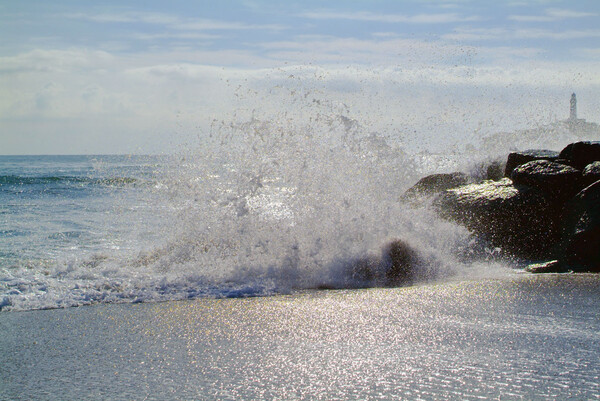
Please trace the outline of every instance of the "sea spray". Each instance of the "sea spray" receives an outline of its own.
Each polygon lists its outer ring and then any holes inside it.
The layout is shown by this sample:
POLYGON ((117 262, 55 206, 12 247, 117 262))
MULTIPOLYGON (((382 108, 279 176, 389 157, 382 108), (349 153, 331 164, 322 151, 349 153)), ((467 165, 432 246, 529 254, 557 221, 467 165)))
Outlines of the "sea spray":
POLYGON ((472 240, 464 229, 440 220, 427 208, 415 209, 398 201, 402 193, 422 170, 417 162, 403 151, 399 143, 364 129, 358 122, 344 115, 328 115, 315 117, 310 125, 300 126, 286 118, 266 121, 255 118, 243 123, 221 125, 212 132, 212 142, 181 154, 166 174, 165 189, 174 210, 178 210, 171 239, 166 247, 141 254, 140 263, 159 270, 193 271, 214 283, 262 281, 271 285, 276 291, 323 286, 350 287, 366 284, 352 282, 352 263, 367 255, 376 256, 387 241, 399 237, 412 246, 422 257, 423 278, 445 276, 458 268, 456 257, 472 240))
MULTIPOLYGON (((417 208, 400 201, 401 194, 424 173, 438 170, 442 159, 445 167, 458 164, 451 154, 436 156, 423 154, 417 156, 405 153, 401 136, 373 132, 339 108, 323 105, 321 110, 300 121, 285 113, 273 117, 257 116, 228 123, 216 121, 210 133, 177 154, 156 162, 149 173, 133 182, 113 188, 112 196, 103 200, 112 202, 103 218, 105 237, 111 240, 88 250, 65 251, 44 261, 5 268, 0 303, 5 311, 73 306, 99 302, 138 302, 211 297, 232 297, 267 295, 314 288, 350 288, 381 285, 381 281, 357 275, 357 261, 382 258, 382 249, 390 240, 400 239, 418 254, 416 283, 486 270, 486 263, 481 264, 466 256, 474 248, 473 239, 464 228, 439 219, 424 202, 417 208)), ((110 179, 116 174, 101 162, 95 162, 94 173, 110 179)))

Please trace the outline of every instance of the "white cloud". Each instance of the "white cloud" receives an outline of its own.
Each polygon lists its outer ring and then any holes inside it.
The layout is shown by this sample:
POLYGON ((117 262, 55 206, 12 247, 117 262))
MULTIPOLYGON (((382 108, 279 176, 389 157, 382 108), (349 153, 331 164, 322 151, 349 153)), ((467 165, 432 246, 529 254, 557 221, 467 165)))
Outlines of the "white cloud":
POLYGON ((523 39, 543 39, 566 40, 572 39, 595 38, 600 37, 600 29, 573 30, 559 31, 555 31, 540 29, 519 29, 514 32, 513 37, 523 39))
POLYGON ((510 15, 508 19, 520 22, 552 22, 565 19, 572 18, 576 18, 593 17, 598 16, 598 13, 584 12, 575 11, 566 9, 550 8, 546 9, 543 15, 510 15))
MULTIPOLYGON (((163 150, 164 140, 179 143, 190 136, 205 135, 213 118, 225 121, 248 118, 254 113, 265 119, 282 115, 298 124, 306 123, 312 117, 337 115, 343 109, 362 122, 370 131, 417 132, 425 138, 457 135, 472 132, 480 121, 488 122, 494 130, 505 129, 507 124, 526 120, 529 98, 576 90, 596 91, 600 86, 600 61, 580 63, 542 62, 535 58, 519 61, 519 57, 535 54, 535 49, 510 48, 460 47, 444 43, 402 39, 376 40, 306 36, 294 41, 273 42, 263 46, 263 57, 249 51, 235 50, 149 53, 124 55, 78 49, 60 50, 38 50, 0 59, 0 87, 4 88, 0 98, 0 126, 3 131, 23 135, 26 128, 37 135, 40 151, 55 152, 65 149, 75 152, 98 149, 105 152, 134 151, 129 144, 153 143, 152 151, 163 150), (60 134, 60 127, 66 127, 73 132, 82 133, 80 148, 71 148, 74 137, 60 134), (300 65, 309 54, 319 66, 300 65), (225 63, 243 65, 243 68, 222 68, 225 63), (285 61, 299 64, 281 67, 285 61)), ((0 145, 13 140, 0 137, 0 145)))
POLYGON ((514 21, 523 22, 549 22, 557 20, 553 17, 546 15, 512 15, 507 18, 514 21))
POLYGON ((218 39, 222 37, 221 35, 217 35, 198 32, 164 32, 162 33, 151 34, 141 33, 137 33, 132 35, 134 38, 142 40, 172 39, 197 40, 211 40, 218 39))
MULTIPOLYGON (((87 14, 68 14, 69 18, 96 22, 105 34, 95 46, 112 51, 97 51, 71 47, 52 48, 60 39, 14 44, 14 49, 37 45, 44 48, 0 58, 0 149, 18 140, 29 132, 37 139, 28 141, 47 153, 63 149, 80 153, 85 148, 68 148, 76 136, 94 152, 130 151, 127 144, 144 144, 146 139, 180 142, 178 135, 205 135, 208 123, 216 119, 227 122, 256 115, 267 120, 288 121, 299 126, 321 117, 328 119, 343 113, 360 120, 369 131, 412 132, 426 138, 462 135, 483 121, 495 129, 507 129, 507 125, 541 115, 528 111, 532 97, 540 100, 537 110, 545 110, 545 101, 559 103, 566 92, 566 103, 572 90, 590 95, 588 120, 600 119, 597 94, 600 87, 600 52, 591 40, 569 48, 579 61, 555 60, 559 43, 538 42, 531 47, 507 46, 521 39, 542 39, 563 40, 600 37, 600 28, 567 29, 558 25, 552 29, 513 29, 488 27, 479 16, 469 14, 467 4, 455 9, 439 9, 440 1, 434 1, 437 13, 387 14, 362 11, 337 13, 330 10, 305 11, 296 29, 305 35, 268 35, 272 41, 250 35, 251 31, 277 32, 289 28, 277 21, 262 24, 255 19, 219 20, 166 13, 122 12, 87 14), (316 20, 367 21, 378 27, 375 32, 354 31, 355 37, 334 37, 314 28, 316 20), (409 34, 415 24, 447 24, 440 27, 444 33, 465 21, 474 27, 457 28, 444 36, 409 34), (244 38, 234 44, 227 41, 234 30, 244 38), (148 41, 135 49, 130 39, 148 41), (215 46, 198 46, 195 42, 210 42, 215 46), (475 47, 469 41, 480 41, 475 47)), ((523 17, 541 21, 585 18, 593 14, 549 7, 542 14, 523 17)), ((552 112, 562 113, 562 108, 549 107, 552 112)))
POLYGON ((459 28, 454 29, 452 33, 444 34, 441 37, 446 40, 463 41, 472 41, 493 40, 497 40, 506 37, 509 31, 505 28, 463 28, 459 27, 459 28))
POLYGON ((394 32, 375 32, 371 34, 373 37, 382 38, 397 38, 401 36, 398 33, 394 32))
POLYGON ((594 38, 600 37, 600 29, 570 30, 558 31, 546 29, 533 29, 535 28, 523 29, 491 28, 457 28, 451 33, 440 36, 444 39, 458 41, 478 41, 495 40, 518 39, 542 39, 565 40, 575 39, 594 38))
POLYGON ((161 13, 135 12, 124 12, 122 13, 102 13, 98 14, 86 13, 71 13, 63 14, 63 16, 72 19, 87 20, 104 23, 143 23, 163 25, 167 25, 179 22, 179 18, 169 14, 161 13))
POLYGON ((551 8, 545 12, 550 16, 561 19, 568 18, 574 18, 591 17, 598 16, 598 13, 582 12, 564 9, 551 8))
POLYGON ((509 1, 508 0, 507 5, 513 7, 529 7, 533 4, 548 5, 558 3, 560 3, 564 0, 512 0, 514 1, 509 1))
POLYGON ((74 50, 56 50, 37 49, 14 56, 0 57, 0 72, 7 74, 11 73, 46 72, 72 72, 78 70, 94 69, 114 62, 114 57, 109 53, 104 51, 74 50))
POLYGON ((403 23, 426 24, 438 24, 477 21, 481 19, 479 16, 463 16, 456 13, 438 13, 410 15, 396 14, 378 14, 370 12, 361 11, 355 12, 341 12, 323 10, 302 13, 300 16, 311 19, 336 19, 362 21, 368 21, 388 23, 403 23))
POLYGON ((180 21, 174 24, 170 24, 169 27, 173 29, 184 30, 269 30, 278 31, 286 29, 288 28, 286 26, 279 24, 251 24, 204 19, 191 19, 180 21))
POLYGON ((280 24, 251 24, 240 22, 236 22, 198 18, 185 18, 164 13, 130 12, 122 12, 124 13, 100 14, 70 13, 62 16, 73 19, 88 20, 101 23, 141 23, 164 26, 169 29, 188 30, 282 30, 287 28, 280 24))
POLYGON ((417 64, 456 64, 458 59, 466 59, 474 53, 475 49, 469 46, 459 46, 438 41, 434 42, 393 37, 385 37, 381 39, 331 38, 301 38, 297 37, 292 40, 262 43, 261 47, 267 51, 268 58, 300 63, 355 63, 371 65, 406 63, 417 64))
POLYGON ((583 56, 597 60, 599 60, 600 58, 600 48, 577 48, 573 51, 577 54, 583 55, 583 56))

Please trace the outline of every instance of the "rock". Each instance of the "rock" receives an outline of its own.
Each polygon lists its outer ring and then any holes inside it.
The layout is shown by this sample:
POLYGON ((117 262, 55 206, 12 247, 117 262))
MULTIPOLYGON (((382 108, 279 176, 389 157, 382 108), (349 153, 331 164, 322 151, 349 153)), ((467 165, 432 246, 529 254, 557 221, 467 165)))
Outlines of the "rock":
POLYGON ((421 179, 413 186, 406 191, 402 197, 402 199, 408 199, 415 198, 419 196, 432 195, 436 194, 448 189, 466 185, 470 180, 466 174, 459 172, 452 173, 432 174, 421 179))
POLYGON ((511 179, 515 185, 524 185, 537 188, 546 194, 548 199, 564 202, 572 197, 581 190, 581 171, 569 166, 546 160, 536 160, 525 163, 519 166, 514 169, 511 175, 511 179))
POLYGON ((596 161, 600 161, 600 141, 596 141, 592 142, 578 142, 570 144, 561 151, 558 158, 564 160, 570 165, 580 170, 582 170, 588 165, 596 161))
POLYGON ((554 151, 548 150, 531 149, 521 152, 516 152, 510 153, 507 159, 506 166, 504 172, 504 177, 510 177, 513 170, 517 167, 528 162, 536 160, 542 160, 555 161, 559 157, 559 153, 554 151))
POLYGON ((505 160, 498 160, 487 160, 479 162, 472 166, 468 171, 468 173, 471 178, 471 182, 480 182, 486 180, 498 180, 504 177, 505 164, 505 160))
POLYGON ((503 173, 506 167, 505 163, 504 163, 500 161, 493 161, 487 166, 485 179, 488 180, 492 180, 496 181, 502 179, 503 177, 503 173))
POLYGON ((567 203, 565 215, 562 227, 561 260, 572 268, 577 271, 589 271, 600 272, 600 181, 597 181, 577 194, 572 200, 567 203))
MULTIPOLYGON (((441 217, 453 220, 464 225, 486 244, 501 249, 506 254, 529 260, 558 259, 548 262, 529 266, 527 270, 535 273, 546 272, 587 271, 600 272, 600 142, 579 142, 570 144, 559 153, 546 150, 532 150, 509 154, 504 172, 509 178, 453 187, 459 180, 449 183, 450 179, 431 176, 421 181, 406 193, 433 192, 441 191, 433 203, 441 217)), ((386 281, 404 280, 415 275, 414 269, 403 266, 415 266, 396 255, 404 255, 407 260, 411 260, 410 249, 404 249, 401 244, 396 248, 389 248, 385 253, 390 259, 399 260, 386 274, 386 281)), ((483 168, 478 170, 479 176, 483 176, 483 168)))
POLYGON ((515 256, 530 259, 536 259, 547 256, 559 240, 557 213, 552 212, 552 206, 540 190, 532 187, 517 185, 513 185, 511 179, 505 178, 499 181, 486 181, 480 184, 468 185, 445 191, 434 203, 442 217, 457 221, 484 238, 493 246, 502 248, 503 251, 515 256))
POLYGON ((409 246, 405 241, 398 239, 394 239, 383 246, 380 256, 368 256, 356 259, 350 262, 351 272, 350 276, 351 282, 344 285, 344 287, 350 286, 361 287, 390 286, 396 286, 410 284, 416 276, 415 269, 420 262, 416 251, 409 246))
POLYGON ((557 260, 553 260, 547 262, 528 265, 525 270, 531 273, 565 273, 570 271, 567 265, 557 260))
POLYGON ((582 173, 582 181, 584 186, 586 187, 592 184, 600 179, 600 161, 596 161, 587 165, 584 169, 582 173))
POLYGON ((412 281, 414 274, 414 270, 418 260, 416 252, 402 240, 397 239, 392 241, 384 247, 383 254, 383 259, 387 268, 385 272, 385 283, 389 286, 393 286, 410 283, 412 281))

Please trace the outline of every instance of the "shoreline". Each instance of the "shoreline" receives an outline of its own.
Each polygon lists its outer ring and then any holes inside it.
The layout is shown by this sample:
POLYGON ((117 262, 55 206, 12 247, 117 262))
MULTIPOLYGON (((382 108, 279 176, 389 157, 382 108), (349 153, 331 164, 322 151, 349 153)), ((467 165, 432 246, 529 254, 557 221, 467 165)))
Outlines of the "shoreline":
POLYGON ((288 297, 301 297, 307 295, 316 295, 325 296, 338 293, 385 290, 417 288, 463 284, 478 282, 508 282, 512 280, 524 280, 528 277, 535 279, 539 277, 596 277, 600 284, 600 274, 592 272, 552 272, 541 275, 528 272, 525 266, 503 268, 494 268, 494 272, 490 274, 482 274, 474 276, 458 275, 414 283, 409 285, 391 286, 374 286, 339 288, 311 288, 297 289, 286 292, 267 294, 257 294, 238 296, 214 296, 208 295, 189 298, 150 300, 144 301, 132 300, 134 301, 124 300, 120 302, 105 302, 101 301, 78 305, 38 308, 34 309, 0 310, 0 316, 9 314, 39 312, 100 307, 114 305, 145 305, 194 302, 245 299, 254 299, 288 297))
POLYGON ((528 399, 593 398, 599 388, 595 379, 600 373, 600 275, 579 274, 517 274, 505 277, 403 287, 355 290, 311 291, 282 296, 228 299, 199 299, 182 302, 95 305, 91 307, 46 310, 35 313, 0 313, 0 382, 5 384, 0 391, 0 399, 140 399, 306 399, 436 398, 517 397, 528 399))

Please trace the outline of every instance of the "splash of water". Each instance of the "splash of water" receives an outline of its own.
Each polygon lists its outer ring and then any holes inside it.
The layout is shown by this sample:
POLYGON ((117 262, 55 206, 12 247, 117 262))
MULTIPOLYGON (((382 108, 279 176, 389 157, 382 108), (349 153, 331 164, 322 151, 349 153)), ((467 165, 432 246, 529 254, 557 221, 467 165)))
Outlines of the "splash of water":
POLYGON ((24 309, 78 305, 89 303, 183 299, 204 296, 237 296, 264 295, 313 288, 348 288, 380 285, 379 281, 357 274, 357 261, 380 258, 382 246, 394 238, 400 238, 418 253, 417 278, 428 280, 482 271, 482 265, 464 262, 464 256, 473 245, 473 239, 465 229, 439 219, 428 207, 414 208, 399 201, 401 194, 427 170, 432 170, 433 159, 422 155, 418 159, 404 152, 401 138, 370 131, 339 109, 312 115, 299 121, 284 114, 270 119, 254 117, 239 123, 215 123, 209 136, 170 159, 155 176, 152 187, 140 186, 149 195, 143 198, 146 213, 125 222, 136 235, 145 220, 152 220, 153 239, 117 252, 96 252, 93 256, 70 255, 41 267, 25 267, 12 271, 7 283, 8 295, 0 299, 0 305, 8 309, 24 309))
POLYGON ((352 263, 358 259, 375 255, 390 238, 401 238, 419 252, 425 270, 433 276, 447 275, 456 271, 459 264, 456 255, 471 245, 472 239, 464 229, 440 220, 427 208, 416 210, 398 201, 402 193, 421 173, 423 166, 403 151, 400 142, 365 130, 358 122, 342 114, 317 115, 307 126, 300 126, 284 116, 273 120, 251 119, 245 123, 220 125, 213 130, 211 142, 181 156, 165 175, 164 187, 173 209, 178 211, 172 237, 166 246, 141 255, 138 263, 163 271, 202 272, 202 276, 214 283, 260 281, 279 291, 320 286, 344 287, 366 285, 352 280, 352 263))

